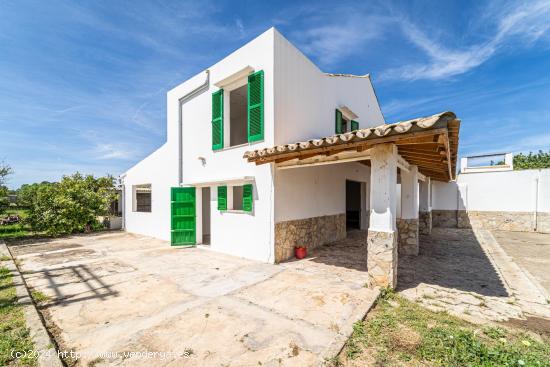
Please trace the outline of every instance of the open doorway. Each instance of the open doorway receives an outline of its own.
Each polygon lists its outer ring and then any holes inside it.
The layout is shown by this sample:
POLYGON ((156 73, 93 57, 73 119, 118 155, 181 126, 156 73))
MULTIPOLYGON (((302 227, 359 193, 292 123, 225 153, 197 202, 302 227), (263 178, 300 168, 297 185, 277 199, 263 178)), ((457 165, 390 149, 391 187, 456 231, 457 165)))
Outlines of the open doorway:
POLYGON ((210 187, 203 187, 202 190, 202 234, 203 232, 202 239, 202 244, 206 245, 210 245, 210 238, 211 240, 210 231, 210 222, 211 214, 210 210, 211 206, 210 187))
POLYGON ((348 231, 362 228, 361 227, 361 183, 356 181, 346 180, 346 230, 348 231))

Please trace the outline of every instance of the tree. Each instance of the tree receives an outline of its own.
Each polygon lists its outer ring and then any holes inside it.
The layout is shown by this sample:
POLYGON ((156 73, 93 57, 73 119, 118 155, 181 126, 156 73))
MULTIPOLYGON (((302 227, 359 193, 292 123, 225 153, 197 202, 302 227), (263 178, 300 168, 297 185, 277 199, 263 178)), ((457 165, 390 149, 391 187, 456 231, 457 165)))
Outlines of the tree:
POLYGON ((98 216, 107 215, 110 204, 116 197, 116 192, 114 188, 114 180, 111 176, 95 178, 92 174, 84 176, 77 173, 71 176, 64 176, 59 183, 45 183, 26 185, 20 189, 22 203, 29 208, 29 214, 26 220, 33 230, 53 235, 86 231, 101 228, 101 224, 98 220, 98 216))
POLYGON ((12 168, 4 162, 0 162, 0 214, 4 212, 9 205, 9 198, 8 200, 9 189, 4 185, 7 177, 13 173, 12 168))
POLYGON ((522 153, 515 155, 513 159, 514 168, 515 170, 532 169, 537 169, 550 168, 550 152, 544 152, 540 150, 534 155, 531 151, 527 156, 522 153))

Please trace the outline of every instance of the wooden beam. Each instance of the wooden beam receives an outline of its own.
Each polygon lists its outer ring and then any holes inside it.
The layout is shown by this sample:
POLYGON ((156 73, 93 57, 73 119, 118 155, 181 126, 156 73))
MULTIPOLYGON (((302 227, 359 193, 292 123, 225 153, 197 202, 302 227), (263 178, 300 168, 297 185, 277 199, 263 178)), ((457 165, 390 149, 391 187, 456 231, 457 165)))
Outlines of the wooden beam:
POLYGON ((416 161, 429 163, 442 164, 445 160, 441 158, 433 158, 418 156, 410 155, 406 155, 406 154, 402 156, 413 165, 416 161))
POLYGON ((442 158, 441 155, 436 152, 425 153, 425 152, 405 151, 399 151, 399 155, 400 154, 404 156, 406 155, 409 156, 424 157, 432 159, 440 159, 442 158))
POLYGON ((451 161, 452 159, 450 149, 448 133, 446 132, 443 134, 444 138, 445 146, 447 154, 447 162, 449 179, 451 179, 454 177, 452 171, 451 161))

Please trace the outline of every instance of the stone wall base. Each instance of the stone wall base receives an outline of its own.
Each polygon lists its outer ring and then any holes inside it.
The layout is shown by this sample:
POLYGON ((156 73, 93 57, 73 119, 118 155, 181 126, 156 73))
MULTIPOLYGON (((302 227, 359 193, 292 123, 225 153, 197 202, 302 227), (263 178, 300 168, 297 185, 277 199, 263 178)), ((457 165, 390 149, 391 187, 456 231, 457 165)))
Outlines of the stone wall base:
POLYGON ((411 255, 416 256, 419 252, 419 219, 406 219, 398 218, 396 222, 397 227, 398 231, 398 247, 399 255, 411 255))
POLYGON ((419 214, 419 233, 422 234, 428 235, 431 233, 432 225, 432 212, 430 211, 420 211, 419 214))
POLYGON ((310 250, 321 245, 346 238, 346 216, 344 212, 343 214, 332 215, 279 222, 275 224, 275 262, 280 262, 294 257, 294 250, 295 246, 303 246, 310 250))
POLYGON ((397 232, 382 232, 369 230, 367 240, 367 263, 370 286, 390 287, 395 288, 397 285, 397 265, 398 261, 397 244, 397 232))
POLYGON ((432 210, 432 223, 433 227, 453 228, 457 228, 457 210, 432 210))
POLYGON ((550 213, 538 213, 536 223, 535 222, 535 217, 533 212, 510 212, 494 211, 434 210, 432 213, 432 222, 434 227, 469 228, 482 228, 492 230, 500 230, 530 232, 535 231, 545 233, 550 233, 550 213))

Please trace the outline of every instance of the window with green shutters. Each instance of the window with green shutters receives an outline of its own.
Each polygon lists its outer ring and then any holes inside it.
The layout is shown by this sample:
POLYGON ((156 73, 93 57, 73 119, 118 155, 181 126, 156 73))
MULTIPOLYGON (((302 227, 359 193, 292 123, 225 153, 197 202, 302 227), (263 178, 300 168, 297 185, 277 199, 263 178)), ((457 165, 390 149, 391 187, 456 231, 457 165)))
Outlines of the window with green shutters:
POLYGON ((224 145, 224 113, 223 115, 224 107, 223 97, 224 93, 222 88, 212 94, 212 149, 215 150, 222 149, 224 145))
POLYGON ((218 210, 223 211, 223 210, 227 210, 227 186, 218 186, 217 190, 218 204, 218 210))
POLYGON ((336 109, 335 112, 335 132, 336 134, 340 134, 344 132, 343 120, 341 111, 338 109, 336 109))
POLYGON ((259 141, 264 139, 264 74, 263 70, 261 70, 248 76, 248 141, 251 142, 259 141))
POLYGON ((252 212, 253 206, 253 185, 251 184, 246 184, 244 185, 243 186, 243 190, 242 205, 243 211, 252 212))
POLYGON ((354 131, 359 130, 359 123, 356 121, 352 120, 351 123, 351 131, 354 131))

